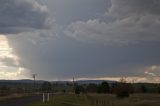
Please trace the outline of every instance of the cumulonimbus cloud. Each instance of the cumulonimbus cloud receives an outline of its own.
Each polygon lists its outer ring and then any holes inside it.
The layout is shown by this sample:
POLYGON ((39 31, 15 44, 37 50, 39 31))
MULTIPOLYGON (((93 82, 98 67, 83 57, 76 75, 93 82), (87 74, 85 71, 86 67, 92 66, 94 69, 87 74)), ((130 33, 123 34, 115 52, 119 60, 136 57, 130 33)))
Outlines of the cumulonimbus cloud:
POLYGON ((160 7, 160 1, 158 0, 111 0, 112 5, 111 6, 106 13, 106 17, 110 17, 113 20, 108 22, 100 21, 102 19, 91 19, 87 21, 78 21, 73 23, 69 25, 66 31, 65 30, 66 35, 73 37, 79 40, 87 40, 103 42, 108 43, 121 43, 126 44, 131 43, 135 43, 143 41, 159 41, 160 39, 159 33, 160 33, 159 29, 160 25, 160 11, 159 13, 160 7))
POLYGON ((49 13, 47 7, 38 3, 36 0, 0 0, 0 33, 3 34, 10 34, 29 31, 36 29, 45 29, 50 27, 49 17, 49 13))

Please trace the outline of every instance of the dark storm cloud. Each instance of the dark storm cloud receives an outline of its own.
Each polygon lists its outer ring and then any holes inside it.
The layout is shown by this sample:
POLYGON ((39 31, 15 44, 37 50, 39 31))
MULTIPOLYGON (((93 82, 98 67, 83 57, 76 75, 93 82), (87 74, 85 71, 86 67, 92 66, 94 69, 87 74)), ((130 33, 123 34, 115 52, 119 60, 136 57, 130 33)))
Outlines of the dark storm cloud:
POLYGON ((111 15, 116 15, 117 17, 121 16, 122 17, 127 17, 131 15, 133 16, 134 15, 146 15, 150 14, 155 15, 160 15, 160 1, 158 0, 111 0, 112 4, 111 9, 110 7, 109 11, 111 15))
MULTIPOLYGON (((16 51, 17 49, 17 55, 21 57, 20 63, 21 63, 23 67, 27 67, 28 69, 32 70, 33 73, 37 73, 39 78, 46 79, 63 79, 72 78, 73 76, 80 77, 90 77, 113 76, 134 76, 138 75, 139 76, 144 75, 144 68, 147 67, 154 65, 159 65, 160 63, 159 57, 160 51, 159 43, 155 44, 156 43, 145 43, 142 45, 135 45, 122 47, 116 46, 105 46, 101 44, 91 44, 80 42, 74 41, 73 39, 63 38, 62 37, 58 39, 53 40, 49 40, 45 42, 42 44, 35 45, 28 41, 22 36, 23 37, 11 38, 13 42, 10 42, 16 51), (20 42, 15 42, 13 41, 17 40, 20 42)), ((12 37, 14 36, 10 36, 8 37, 12 37)))
POLYGON ((10 44, 14 49, 15 53, 20 57, 20 65, 28 69, 33 73, 37 73, 39 79, 63 79, 72 78, 73 76, 80 77, 88 77, 125 76, 143 76, 145 71, 146 67, 150 69, 152 66, 157 67, 155 71, 159 70, 160 62, 160 45, 160 41, 159 30, 160 24, 159 7, 159 1, 157 0, 99 0, 101 1, 95 0, 38 0, 48 8, 51 10, 52 18, 56 18, 57 26, 52 24, 54 30, 46 31, 37 31, 26 33, 22 33, 17 35, 11 36, 7 36, 10 44))
POLYGON ((93 19, 99 17, 103 18, 105 13, 107 9, 110 4, 110 0, 79 0, 38 0, 42 3, 48 5, 49 8, 55 11, 52 11, 52 14, 58 23, 62 25, 66 25, 78 20, 83 20, 93 19))
POLYGON ((48 11, 47 7, 38 3, 37 1, 33 0, 0 0, 0 33, 3 34, 10 34, 15 33, 28 31, 36 29, 44 29, 49 27, 50 26, 49 22, 48 11))

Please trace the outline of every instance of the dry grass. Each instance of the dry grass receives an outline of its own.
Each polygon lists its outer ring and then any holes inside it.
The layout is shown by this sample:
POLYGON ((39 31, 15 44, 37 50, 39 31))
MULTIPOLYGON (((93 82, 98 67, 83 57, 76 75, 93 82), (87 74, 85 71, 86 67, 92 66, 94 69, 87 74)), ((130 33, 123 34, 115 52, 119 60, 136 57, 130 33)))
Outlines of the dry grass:
POLYGON ((94 106, 160 106, 160 95, 158 94, 133 94, 135 95, 131 95, 129 98, 119 99, 117 98, 113 95, 88 95, 89 100, 91 101, 91 105, 94 106))
POLYGON ((5 101, 9 99, 21 98, 22 97, 27 96, 23 94, 11 94, 13 95, 1 96, 0 97, 0 101, 5 101))
POLYGON ((42 102, 32 104, 31 106, 160 106, 160 95, 158 94, 135 94, 130 96, 129 98, 121 99, 116 98, 116 96, 112 95, 101 95, 95 94, 81 95, 77 95, 70 94, 66 95, 57 95, 53 97, 51 101, 43 104, 42 102))

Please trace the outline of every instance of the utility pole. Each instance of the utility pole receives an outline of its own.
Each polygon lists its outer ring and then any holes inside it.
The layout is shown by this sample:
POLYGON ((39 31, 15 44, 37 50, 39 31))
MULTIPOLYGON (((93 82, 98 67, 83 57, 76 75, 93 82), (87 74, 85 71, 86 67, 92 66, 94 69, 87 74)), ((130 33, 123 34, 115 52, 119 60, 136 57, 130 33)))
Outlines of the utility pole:
POLYGON ((75 92, 75 78, 73 76, 73 92, 75 92))
POLYGON ((34 83, 33 88, 34 86, 33 91, 34 93, 35 91, 35 82, 37 74, 32 74, 32 76, 34 83))

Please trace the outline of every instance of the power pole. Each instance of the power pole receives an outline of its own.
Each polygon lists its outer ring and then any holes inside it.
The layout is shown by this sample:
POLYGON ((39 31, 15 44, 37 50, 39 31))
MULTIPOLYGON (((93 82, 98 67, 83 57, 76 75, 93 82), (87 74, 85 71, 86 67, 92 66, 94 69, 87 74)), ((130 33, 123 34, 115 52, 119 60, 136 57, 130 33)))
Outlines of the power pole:
POLYGON ((33 88, 34 86, 33 91, 34 93, 35 91, 35 83, 37 74, 32 74, 32 76, 34 83, 33 88))
POLYGON ((75 78, 73 76, 73 92, 75 92, 75 78))

